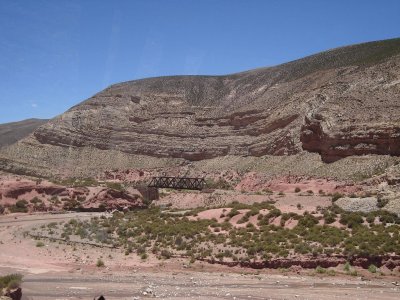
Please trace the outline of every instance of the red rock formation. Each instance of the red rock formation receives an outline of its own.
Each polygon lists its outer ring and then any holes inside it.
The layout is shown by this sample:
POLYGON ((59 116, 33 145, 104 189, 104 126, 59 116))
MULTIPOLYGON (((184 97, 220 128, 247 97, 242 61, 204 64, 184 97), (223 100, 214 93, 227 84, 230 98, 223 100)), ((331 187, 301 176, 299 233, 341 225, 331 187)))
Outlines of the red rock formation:
POLYGON ((371 154, 391 155, 400 156, 400 124, 359 124, 355 125, 339 124, 334 128, 328 128, 324 121, 316 118, 306 117, 305 122, 301 129, 301 134, 300 138, 303 149, 311 152, 315 152, 319 153, 325 162, 332 162, 347 156, 371 154))

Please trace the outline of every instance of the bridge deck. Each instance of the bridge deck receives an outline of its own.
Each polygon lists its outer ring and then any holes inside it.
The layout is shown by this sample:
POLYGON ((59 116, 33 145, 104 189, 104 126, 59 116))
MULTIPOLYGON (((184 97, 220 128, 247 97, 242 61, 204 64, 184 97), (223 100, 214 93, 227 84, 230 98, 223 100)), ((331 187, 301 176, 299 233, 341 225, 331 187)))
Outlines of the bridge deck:
POLYGON ((148 186, 148 187, 163 188, 182 189, 197 190, 201 190, 205 187, 206 183, 204 179, 204 178, 179 177, 172 177, 165 176, 161 177, 153 177, 148 186))

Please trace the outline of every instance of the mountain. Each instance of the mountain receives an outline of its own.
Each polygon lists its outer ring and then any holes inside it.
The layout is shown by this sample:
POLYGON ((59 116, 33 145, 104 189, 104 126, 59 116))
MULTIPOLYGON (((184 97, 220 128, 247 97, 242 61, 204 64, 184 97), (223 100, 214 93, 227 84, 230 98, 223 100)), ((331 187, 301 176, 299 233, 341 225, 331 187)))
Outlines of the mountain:
POLYGON ((348 176, 367 173, 372 174, 381 167, 397 163, 400 152, 400 38, 338 48, 273 67, 262 68, 240 73, 223 76, 176 76, 151 78, 120 83, 109 87, 38 128, 32 134, 0 152, 0 168, 8 171, 41 174, 87 175, 113 168, 151 168, 171 166, 191 166, 203 169, 235 168, 239 170, 261 169, 273 173, 298 173, 348 176))
POLYGON ((26 137, 41 125, 45 124, 49 120, 43 119, 28 119, 23 121, 0 124, 0 148, 10 145, 26 137))

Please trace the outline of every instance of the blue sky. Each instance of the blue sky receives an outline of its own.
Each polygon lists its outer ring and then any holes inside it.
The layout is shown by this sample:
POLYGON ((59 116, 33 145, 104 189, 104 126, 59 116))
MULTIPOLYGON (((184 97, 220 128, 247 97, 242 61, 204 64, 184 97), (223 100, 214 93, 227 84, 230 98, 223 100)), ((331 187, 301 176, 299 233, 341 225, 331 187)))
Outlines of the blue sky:
POLYGON ((400 37, 400 0, 363 1, 349 0, 191 0, 83 0, 79 1, 69 0, 0 0, 0 123, 30 118, 52 118, 113 83, 147 77, 182 74, 225 74, 282 63, 324 50, 345 45, 368 41, 400 37))

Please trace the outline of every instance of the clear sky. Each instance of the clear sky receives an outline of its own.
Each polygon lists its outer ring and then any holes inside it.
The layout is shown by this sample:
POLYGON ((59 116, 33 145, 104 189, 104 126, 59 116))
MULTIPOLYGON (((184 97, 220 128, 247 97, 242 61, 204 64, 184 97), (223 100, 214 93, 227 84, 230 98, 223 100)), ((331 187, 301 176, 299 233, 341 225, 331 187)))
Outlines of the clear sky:
POLYGON ((331 48, 368 41, 400 37, 400 0, 394 0, 229 0, 63 0, 0 0, 0 123, 30 118, 52 118, 113 83, 147 77, 182 74, 226 74, 259 67, 275 65, 331 48))

